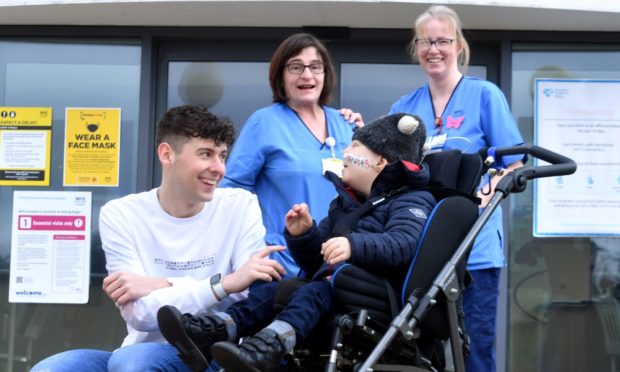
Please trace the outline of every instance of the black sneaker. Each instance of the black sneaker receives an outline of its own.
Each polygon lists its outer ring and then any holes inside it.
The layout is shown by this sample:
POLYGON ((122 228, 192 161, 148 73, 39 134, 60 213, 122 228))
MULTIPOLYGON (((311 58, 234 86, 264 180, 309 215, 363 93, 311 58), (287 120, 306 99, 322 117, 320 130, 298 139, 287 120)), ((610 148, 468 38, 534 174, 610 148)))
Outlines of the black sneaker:
POLYGON ((226 331, 226 325, 224 320, 215 316, 194 316, 190 314, 182 314, 177 308, 167 305, 162 307, 158 310, 157 317, 159 328, 165 339, 173 346, 177 349, 179 356, 188 367, 195 371, 204 371, 207 367, 211 358, 210 349, 213 344, 220 341, 224 341, 228 339, 228 335, 226 331))
POLYGON ((275 331, 266 328, 262 330, 254 336, 237 345, 230 342, 221 342, 215 343, 211 349, 212 356, 218 364, 228 372, 275 372, 280 370, 280 360, 286 353, 283 345, 275 331))

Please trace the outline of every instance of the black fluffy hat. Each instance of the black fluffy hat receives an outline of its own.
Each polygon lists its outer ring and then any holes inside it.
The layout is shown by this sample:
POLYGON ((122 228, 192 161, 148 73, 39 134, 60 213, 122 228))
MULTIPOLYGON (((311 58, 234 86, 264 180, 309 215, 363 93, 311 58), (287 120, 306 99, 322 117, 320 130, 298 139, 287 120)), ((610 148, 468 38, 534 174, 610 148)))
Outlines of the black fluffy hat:
POLYGON ((379 117, 354 132, 353 139, 359 141, 371 150, 387 159, 390 164, 399 160, 405 160, 417 164, 423 159, 423 149, 426 139, 426 133, 424 123, 418 116, 404 113, 397 113, 379 117))

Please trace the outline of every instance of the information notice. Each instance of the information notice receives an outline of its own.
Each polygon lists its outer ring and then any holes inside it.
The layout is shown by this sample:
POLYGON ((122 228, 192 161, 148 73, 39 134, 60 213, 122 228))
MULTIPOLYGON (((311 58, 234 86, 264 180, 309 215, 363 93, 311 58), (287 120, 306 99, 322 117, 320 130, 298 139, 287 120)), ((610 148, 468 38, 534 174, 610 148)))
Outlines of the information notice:
POLYGON ((64 172, 64 186, 96 186, 113 187, 118 186, 120 144, 120 133, 121 113, 120 109, 78 108, 66 108, 66 117, 64 172))
POLYGON ((9 301, 23 303, 84 303, 88 302, 90 267, 91 205, 91 192, 41 191, 14 191, 13 207, 9 301))
POLYGON ((52 109, 48 107, 0 107, 0 186, 50 186, 50 162, 52 118, 52 109))
POLYGON ((534 236, 609 236, 620 235, 620 104, 620 80, 584 80, 538 79, 536 83, 535 108, 535 132, 536 144, 571 158, 578 164, 576 173, 568 176, 538 179, 536 183, 534 197, 534 236))

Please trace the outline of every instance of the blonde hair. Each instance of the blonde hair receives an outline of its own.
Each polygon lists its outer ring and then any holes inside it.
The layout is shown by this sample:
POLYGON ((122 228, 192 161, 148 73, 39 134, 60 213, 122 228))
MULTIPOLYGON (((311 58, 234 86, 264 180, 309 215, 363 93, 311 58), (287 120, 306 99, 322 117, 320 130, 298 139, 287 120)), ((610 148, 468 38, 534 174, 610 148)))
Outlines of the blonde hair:
POLYGON ((456 39, 457 47, 462 48, 458 58, 458 62, 462 69, 466 69, 469 63, 470 53, 470 48, 463 34, 462 28, 462 24, 459 17, 455 11, 448 7, 441 5, 434 5, 429 8, 416 19, 414 26, 414 35, 410 43, 408 50, 413 59, 414 62, 417 62, 416 46, 415 41, 418 37, 424 37, 423 27, 427 22, 433 19, 437 19, 446 22, 454 31, 456 35, 456 39))

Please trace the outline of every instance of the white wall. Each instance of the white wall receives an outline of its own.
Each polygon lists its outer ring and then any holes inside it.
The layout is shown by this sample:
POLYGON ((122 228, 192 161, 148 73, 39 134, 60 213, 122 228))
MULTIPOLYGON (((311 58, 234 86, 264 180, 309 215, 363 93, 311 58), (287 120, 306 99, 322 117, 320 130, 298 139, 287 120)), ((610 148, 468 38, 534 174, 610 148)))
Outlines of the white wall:
MULTIPOLYGON (((253 1, 221 0, 217 1, 201 0, 189 1, 161 0, 105 1, 83 0, 0 0, 0 25, 119 25, 142 26, 225 26, 288 27, 311 26, 338 26, 360 28, 409 28, 416 17, 433 2, 409 0, 373 0, 253 1)), ((442 3, 453 7, 460 15, 467 29, 593 31, 620 31, 618 16, 620 12, 620 2, 613 0, 584 1, 548 0, 497 0, 491 1, 472 0, 468 1, 446 1, 442 3)))

